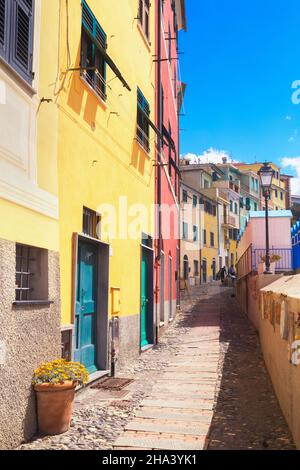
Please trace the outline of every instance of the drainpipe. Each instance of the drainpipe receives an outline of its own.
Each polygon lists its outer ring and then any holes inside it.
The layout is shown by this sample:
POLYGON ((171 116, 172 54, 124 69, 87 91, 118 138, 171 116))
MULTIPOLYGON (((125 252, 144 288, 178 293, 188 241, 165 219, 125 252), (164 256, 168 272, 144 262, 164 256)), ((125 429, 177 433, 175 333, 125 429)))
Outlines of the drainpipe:
MULTIPOLYGON (((161 90, 161 36, 162 4, 162 0, 157 0, 157 9, 158 7, 157 16, 157 78, 156 76, 157 84, 157 126, 162 135, 161 103, 161 99, 162 95, 161 90)), ((158 218, 158 247, 156 261, 158 263, 161 259, 162 244, 161 243, 161 197, 162 192, 161 183, 162 180, 161 175, 161 164, 160 152, 162 147, 162 143, 160 138, 158 138, 157 163, 157 203, 159 211, 158 218)))

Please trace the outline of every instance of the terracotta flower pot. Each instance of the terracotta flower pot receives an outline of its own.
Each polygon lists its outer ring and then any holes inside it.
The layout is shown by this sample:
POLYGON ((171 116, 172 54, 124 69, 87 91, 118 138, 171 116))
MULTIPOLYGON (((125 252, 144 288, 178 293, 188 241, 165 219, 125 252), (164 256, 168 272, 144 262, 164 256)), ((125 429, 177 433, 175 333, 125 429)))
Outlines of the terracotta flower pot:
POLYGON ((48 383, 36 385, 34 388, 36 392, 37 398, 38 424, 40 434, 49 435, 56 435, 64 433, 69 430, 72 416, 74 397, 75 399, 75 392, 76 384, 71 381, 67 381, 61 384, 48 384, 48 383))

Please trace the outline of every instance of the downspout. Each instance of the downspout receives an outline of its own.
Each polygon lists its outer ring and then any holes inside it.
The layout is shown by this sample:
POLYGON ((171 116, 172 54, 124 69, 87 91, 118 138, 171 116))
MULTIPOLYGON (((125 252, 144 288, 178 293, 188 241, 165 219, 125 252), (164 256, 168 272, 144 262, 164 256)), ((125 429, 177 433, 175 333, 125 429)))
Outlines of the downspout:
MULTIPOLYGON (((157 126, 162 135, 161 102, 161 48, 161 26, 162 14, 161 16, 162 8, 162 0, 157 0, 157 9, 158 7, 157 16, 157 126)), ((158 217, 158 247, 157 251, 156 262, 159 262, 161 259, 162 243, 161 245, 161 196, 162 192, 161 183, 162 179, 161 174, 161 158, 160 154, 162 146, 161 138, 158 138, 157 161, 157 195, 158 217)))
MULTIPOLYGON (((156 146, 156 210, 158 213, 156 218, 157 228, 157 237, 155 261, 156 281, 155 290, 156 302, 156 325, 155 340, 158 341, 159 333, 159 325, 160 313, 158 310, 158 306, 160 302, 160 279, 161 273, 159 268, 162 254, 161 233, 161 196, 162 192, 161 187, 161 159, 160 154, 162 142, 160 137, 157 135, 156 146)), ((157 18, 156 25, 156 50, 155 52, 157 61, 156 64, 156 126, 162 135, 161 110, 161 54, 161 9, 162 7, 161 0, 156 0, 156 7, 157 9, 156 14, 157 18)))

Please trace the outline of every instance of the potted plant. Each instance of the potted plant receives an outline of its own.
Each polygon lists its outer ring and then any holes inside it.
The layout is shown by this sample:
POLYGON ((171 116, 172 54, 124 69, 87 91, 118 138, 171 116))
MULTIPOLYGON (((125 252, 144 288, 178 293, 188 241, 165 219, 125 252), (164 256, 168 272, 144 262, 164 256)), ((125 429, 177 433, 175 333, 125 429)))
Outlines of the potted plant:
MULTIPOLYGON (((276 262, 280 260, 282 256, 275 254, 272 255, 270 255, 270 271, 275 274, 276 262)), ((258 264, 258 274, 262 274, 265 272, 266 268, 265 262, 266 260, 266 256, 261 256, 261 260, 262 262, 258 264)))
POLYGON ((68 362, 62 359, 47 363, 42 363, 39 368, 34 371, 33 384, 37 399, 38 426, 40 434, 51 435, 61 434, 69 430, 71 420, 75 395, 75 389, 77 385, 82 385, 88 381, 88 372, 82 364, 74 362, 68 362))

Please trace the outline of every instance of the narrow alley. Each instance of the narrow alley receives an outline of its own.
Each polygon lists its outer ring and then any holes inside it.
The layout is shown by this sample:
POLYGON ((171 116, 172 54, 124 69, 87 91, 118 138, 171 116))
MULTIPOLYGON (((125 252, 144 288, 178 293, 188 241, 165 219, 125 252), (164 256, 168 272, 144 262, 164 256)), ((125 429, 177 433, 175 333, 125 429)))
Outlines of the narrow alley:
POLYGON ((215 284, 192 290, 183 300, 181 312, 158 345, 144 354, 133 364, 120 372, 119 377, 134 378, 133 382, 120 391, 109 392, 93 388, 87 388, 77 395, 73 420, 70 431, 61 436, 40 438, 19 447, 23 449, 117 449, 176 449, 180 450, 257 449, 294 449, 293 441, 280 409, 264 364, 257 335, 247 318, 240 312, 230 289, 215 284))

